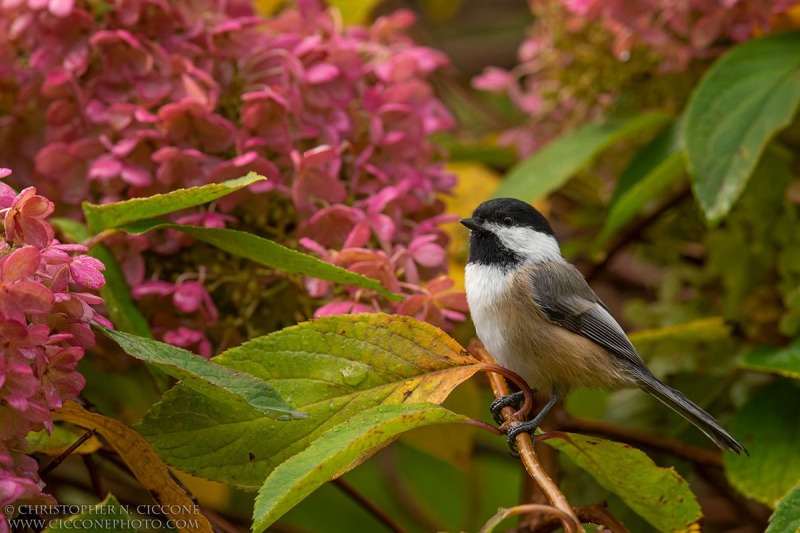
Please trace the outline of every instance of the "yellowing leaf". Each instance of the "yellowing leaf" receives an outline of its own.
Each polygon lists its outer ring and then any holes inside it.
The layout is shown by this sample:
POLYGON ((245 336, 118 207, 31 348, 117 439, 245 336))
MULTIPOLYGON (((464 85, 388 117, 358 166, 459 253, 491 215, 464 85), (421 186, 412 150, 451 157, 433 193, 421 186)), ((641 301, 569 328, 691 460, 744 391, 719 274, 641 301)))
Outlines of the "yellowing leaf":
MULTIPOLYGON (((55 425, 52 434, 48 435, 47 431, 43 430, 29 433, 25 438, 28 445, 25 453, 42 453, 56 456, 63 453, 86 433, 86 431, 78 431, 67 428, 61 425, 55 425)), ((95 436, 91 436, 76 449, 71 453, 84 454, 89 454, 94 452, 101 448, 102 444, 95 436)))
POLYGON ((630 333, 629 338, 635 344, 650 342, 654 342, 666 339, 711 340, 728 337, 730 334, 730 327, 726 325, 722 317, 708 317, 687 322, 665 327, 646 330, 630 333))
POLYGON ((184 471, 206 478, 247 487, 259 487, 271 470, 292 456, 302 451, 332 428, 361 412, 378 405, 428 402, 440 404, 455 387, 481 368, 480 362, 468 355, 460 345, 439 329, 408 317, 380 314, 360 314, 328 317, 300 324, 254 340, 227 351, 213 360, 217 364, 245 372, 265 381, 284 399, 308 414, 308 418, 287 423, 268 418, 248 405, 214 401, 181 385, 165 394, 163 400, 148 413, 138 427, 170 464, 184 471))
POLYGON ((275 14, 282 8, 285 3, 285 0, 255 0, 254 5, 257 13, 263 17, 268 17, 275 14))
POLYGON ((326 0, 327 4, 338 9, 341 14, 342 21, 346 26, 355 25, 364 25, 370 22, 372 12, 377 5, 381 3, 381 0, 326 0))
MULTIPOLYGON (((432 456, 465 469, 469 467, 475 436, 478 430, 475 426, 458 424, 438 424, 421 427, 403 434, 400 439, 404 443, 432 456)), ((444 406, 453 411, 476 417, 483 413, 487 406, 481 405, 477 383, 473 380, 469 380, 458 387, 447 399, 444 406)))
MULTIPOLYGON (((456 174, 458 181, 451 195, 443 195, 439 198, 444 202, 447 214, 454 215, 463 218, 469 217, 474 209, 483 201, 488 198, 500 183, 501 177, 498 173, 483 164, 470 162, 450 163, 446 168, 447 171, 456 174)), ((464 290, 464 267, 468 253, 468 230, 462 225, 456 221, 442 226, 451 239, 448 251, 449 275, 455 282, 454 288, 458 290, 464 290)))
POLYGON ((163 506, 164 513, 180 531, 191 531, 213 533, 213 529, 204 515, 190 512, 196 508, 194 503, 188 496, 172 479, 166 466, 148 441, 141 435, 121 422, 95 413, 90 413, 71 400, 64 404, 61 409, 53 413, 53 420, 62 420, 89 429, 94 429, 109 442, 145 489, 151 493, 158 504, 163 506))

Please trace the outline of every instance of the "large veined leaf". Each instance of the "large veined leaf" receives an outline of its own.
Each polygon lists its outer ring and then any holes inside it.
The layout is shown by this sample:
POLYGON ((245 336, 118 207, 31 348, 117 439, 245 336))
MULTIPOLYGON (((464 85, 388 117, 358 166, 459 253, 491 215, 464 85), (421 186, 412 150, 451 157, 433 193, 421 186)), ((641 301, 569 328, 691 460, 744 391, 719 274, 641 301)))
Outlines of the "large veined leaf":
POLYGON ((621 140, 635 136, 648 129, 655 128, 669 121, 671 116, 660 113, 648 113, 624 118, 613 118, 601 123, 588 125, 552 142, 530 157, 524 160, 512 168, 499 188, 494 192, 493 197, 513 197, 531 202, 547 195, 560 187, 579 171, 587 167, 598 154, 621 140))
POLYGON ((750 451, 750 457, 725 454, 724 461, 726 474, 732 485, 744 495, 773 507, 794 487, 800 483, 800 456, 797 452, 797 445, 800 440, 800 413, 797 408, 800 403, 800 389, 794 381, 781 380, 766 387, 754 395, 735 415, 729 425, 730 432, 738 437, 750 451))
POLYGON ((388 444, 401 433, 412 429, 429 425, 468 420, 468 418, 433 404, 397 404, 377 406, 360 413, 325 433, 304 450, 293 456, 273 470, 261 488, 255 502, 253 532, 263 531, 283 514, 323 484, 345 473, 359 464, 380 448, 388 444))
POLYGON ((277 392, 265 382, 246 373, 225 367, 209 361, 200 356, 181 348, 151 339, 103 328, 102 332, 117 343, 127 354, 154 365, 168 374, 180 380, 194 390, 214 400, 245 403, 267 416, 281 420, 305 418, 305 414, 295 410, 279 396, 277 392))
POLYGON ((250 233, 230 229, 193 226, 169 223, 160 220, 148 219, 121 227, 123 231, 134 234, 140 234, 151 230, 168 228, 180 231, 232 254, 249 259, 269 267, 344 284, 350 284, 376 291, 392 300, 401 300, 403 297, 387 290, 377 281, 283 246, 275 242, 250 233))
POLYGON ((660 468, 644 453, 626 444, 570 433, 563 438, 555 437, 545 441, 570 457, 576 465, 587 471, 601 486, 614 493, 634 511, 660 531, 665 532, 686 531, 702 517, 700 507, 688 483, 672 468, 660 468))
POLYGON ((790 124, 800 102, 800 31, 770 35, 745 43, 734 48, 716 62, 707 72, 692 95, 687 107, 683 124, 683 143, 695 195, 708 221, 717 222, 727 214, 745 187, 768 143, 775 134, 790 124))
POLYGON ((194 512, 196 506, 183 489, 176 484, 160 457, 149 443, 138 433, 120 421, 87 411, 73 401, 68 401, 58 410, 53 412, 53 419, 66 421, 84 428, 93 429, 108 441, 144 488, 150 493, 168 518, 173 521, 176 530, 210 533, 214 530, 204 515, 194 512))
POLYGON ((188 208, 204 204, 232 193, 267 178, 251 172, 246 176, 233 180, 185 189, 180 189, 163 194, 159 194, 148 197, 136 198, 108 204, 97 205, 84 202, 82 206, 89 228, 95 234, 106 229, 113 229, 138 220, 160 216, 188 208))
POLYGON ((251 341, 225 352, 213 360, 217 364, 245 372, 266 381, 292 406, 309 414, 309 418, 286 423, 267 418, 251 407, 211 400, 181 385, 165 394, 164 399, 149 412, 138 426, 168 463, 191 474, 246 487, 258 488, 275 467, 306 448, 333 427, 376 405, 426 402, 441 403, 455 387, 481 368, 481 364, 441 330, 408 317, 379 314, 365 314, 328 317, 300 324, 251 341))
POLYGON ((768 527, 765 533, 796 533, 800 532, 800 485, 798 485, 784 498, 779 502, 774 513, 770 518, 768 527))

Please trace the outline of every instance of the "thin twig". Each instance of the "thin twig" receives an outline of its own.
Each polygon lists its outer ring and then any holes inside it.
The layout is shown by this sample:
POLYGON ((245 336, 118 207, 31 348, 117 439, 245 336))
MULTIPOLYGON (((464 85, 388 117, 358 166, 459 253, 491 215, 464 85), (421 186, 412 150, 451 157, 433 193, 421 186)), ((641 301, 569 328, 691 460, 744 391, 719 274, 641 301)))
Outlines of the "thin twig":
MULTIPOLYGON (((562 522, 567 533, 576 533, 582 530, 580 523, 564 495, 547 473, 538 460, 531 437, 528 433, 521 433, 515 438, 520 458, 527 471, 537 484, 552 505, 563 513, 562 522)), ((497 373, 491 372, 487 374, 490 381, 494 395, 498 398, 509 395, 509 390, 505 380, 497 373)), ((495 361, 479 343, 473 341, 470 345, 470 351, 480 360, 488 365, 496 365, 495 361)), ((504 424, 513 424, 515 412, 512 407, 504 407, 501 413, 505 421, 504 424)), ((526 383, 521 378, 517 377, 523 383, 518 383, 523 389, 528 388, 526 383)))
POLYGON ((587 433, 610 438, 637 446, 645 447, 665 452, 698 465, 722 466, 722 453, 718 450, 714 450, 691 445, 675 439, 671 439, 643 431, 604 421, 571 416, 565 411, 561 410, 556 413, 559 429, 570 432, 587 433))
POLYGON ((364 495, 358 491, 351 485, 340 478, 336 478, 332 483, 364 509, 387 527, 387 528, 395 533, 406 533, 405 528, 401 525, 376 504, 364 495))
MULTIPOLYGON (((484 524, 479 533, 491 533, 500 522, 510 517, 522 514, 530 514, 534 513, 547 515, 555 517, 557 521, 566 525, 572 520, 573 516, 556 507, 550 505, 538 504, 523 504, 509 508, 501 508, 499 512, 494 515, 484 524)), ((567 527, 566 531, 571 531, 567 527)))
POLYGON ((106 493, 103 483, 92 455, 87 454, 82 456, 83 461, 89 475, 91 484, 95 495, 101 500, 105 497, 106 493))
POLYGON ((88 430, 80 437, 68 448, 58 456, 40 471, 40 477, 44 477, 58 466, 70 455, 85 442, 95 434, 95 429, 88 430))
MULTIPOLYGON (((611 514, 606 505, 602 504, 594 504, 575 508, 576 514, 583 523, 590 523, 603 526, 613 533, 630 533, 624 524, 611 514)), ((516 531, 519 533, 549 533, 558 530, 561 526, 560 521, 554 517, 548 516, 533 528, 523 529, 521 528, 516 531)))

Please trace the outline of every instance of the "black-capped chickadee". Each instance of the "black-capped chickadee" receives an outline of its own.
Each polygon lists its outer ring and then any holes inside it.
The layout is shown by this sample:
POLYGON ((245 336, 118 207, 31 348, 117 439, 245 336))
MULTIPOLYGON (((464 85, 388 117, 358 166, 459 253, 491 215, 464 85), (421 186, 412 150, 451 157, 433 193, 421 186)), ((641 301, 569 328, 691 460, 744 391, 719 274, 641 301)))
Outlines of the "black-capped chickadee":
POLYGON ((651 394, 697 427, 721 448, 738 454, 747 450, 720 426, 714 418, 679 392, 663 383, 652 375, 622 329, 577 269, 562 257, 557 239, 550 225, 541 213, 526 203, 516 199, 502 198, 481 203, 470 218, 459 221, 470 230, 469 258, 466 268, 466 295, 478 336, 486 348, 500 364, 521 376, 534 390, 551 392, 550 399, 533 420, 514 426, 508 435, 510 444, 520 432, 533 432, 550 409, 574 387, 640 388, 651 394))

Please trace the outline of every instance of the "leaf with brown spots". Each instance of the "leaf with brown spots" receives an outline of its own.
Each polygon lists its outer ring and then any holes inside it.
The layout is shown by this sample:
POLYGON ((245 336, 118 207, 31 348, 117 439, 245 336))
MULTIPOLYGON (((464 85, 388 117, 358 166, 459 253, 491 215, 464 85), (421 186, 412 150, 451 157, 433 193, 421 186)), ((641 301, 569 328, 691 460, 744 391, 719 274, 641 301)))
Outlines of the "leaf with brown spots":
POLYGON ((434 404, 397 404, 377 406, 357 414, 341 424, 332 428, 305 449, 284 462, 272 471, 261 488, 255 502, 253 532, 262 532, 282 515, 323 484, 349 471, 381 448, 387 445, 399 434, 408 430, 434 424, 461 422, 469 419, 434 404))
POLYGON ((481 363, 464 352, 460 345, 439 329, 408 317, 380 314, 362 314, 328 317, 308 322, 259 338, 227 351, 214 359, 214 363, 250 374, 267 382, 285 400, 309 415, 306 419, 283 423, 266 417, 248 405, 214 401, 181 385, 166 393, 163 400, 148 413, 137 428, 148 438, 169 464, 194 475, 241 486, 258 488, 272 470, 292 456, 304 450, 334 427, 377 405, 441 403, 455 387, 481 369, 481 363))
POLYGON ((547 439, 547 443, 569 456, 576 465, 585 470, 603 487, 616 494, 635 512, 650 523, 660 532, 688 531, 702 516, 699 505, 687 482, 672 468, 660 468, 644 453, 628 445, 598 438, 569 433, 559 433, 556 437, 547 439))
POLYGON ((196 506, 183 489, 178 486, 172 478, 166 466, 151 445, 138 433, 120 421, 87 411, 71 400, 53 413, 53 419, 66 421, 84 428, 93 429, 108 441, 144 488, 150 492, 157 504, 162 505, 165 514, 179 531, 213 532, 212 527, 203 514, 191 512, 196 506))

